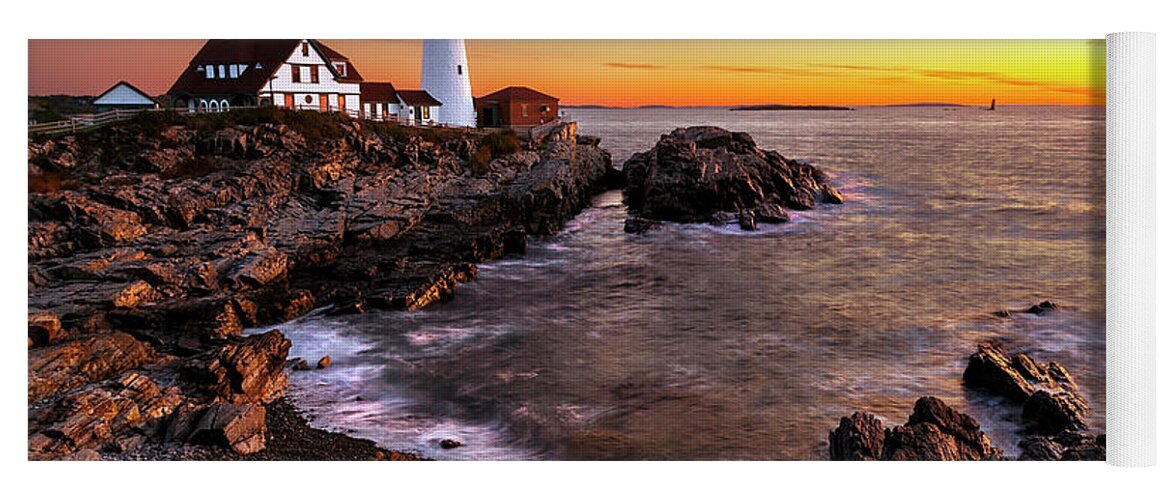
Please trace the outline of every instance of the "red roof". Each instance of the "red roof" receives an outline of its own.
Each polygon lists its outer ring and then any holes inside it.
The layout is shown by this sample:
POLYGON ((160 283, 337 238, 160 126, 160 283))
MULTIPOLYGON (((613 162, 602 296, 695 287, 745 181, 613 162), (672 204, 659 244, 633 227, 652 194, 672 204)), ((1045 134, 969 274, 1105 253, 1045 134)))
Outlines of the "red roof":
POLYGON ((424 90, 399 90, 397 93, 401 100, 408 106, 440 106, 443 104, 424 90))
POLYGON ((558 98, 545 94, 527 87, 515 86, 511 86, 497 91, 479 98, 479 100, 494 100, 511 101, 515 100, 540 101, 559 101, 558 98))
POLYGON ((398 95, 392 84, 388 82, 384 83, 378 82, 363 82, 360 84, 361 102, 387 102, 398 103, 398 95))
MULTIPOLYGON (((293 53, 299 46, 301 39, 277 40, 272 39, 254 40, 233 39, 229 40, 209 40, 192 59, 167 94, 187 93, 192 94, 230 94, 234 93, 255 94, 261 91, 274 73, 293 53), (245 64, 247 69, 237 78, 209 79, 198 69, 208 64, 245 64)), ((361 82, 361 77, 344 56, 315 40, 309 40, 324 57, 331 60, 345 61, 348 67, 347 77, 340 77, 331 63, 325 66, 341 82, 361 82)))

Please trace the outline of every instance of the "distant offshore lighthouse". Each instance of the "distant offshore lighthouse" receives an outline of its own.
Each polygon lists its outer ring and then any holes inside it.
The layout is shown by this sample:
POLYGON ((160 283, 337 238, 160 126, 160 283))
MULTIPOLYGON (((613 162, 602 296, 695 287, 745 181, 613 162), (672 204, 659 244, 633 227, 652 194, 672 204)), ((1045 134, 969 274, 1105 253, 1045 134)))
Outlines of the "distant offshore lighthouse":
POLYGON ((424 40, 421 77, 421 87, 443 104, 433 111, 436 122, 447 125, 471 127, 476 127, 476 113, 470 86, 466 53, 464 40, 424 40))

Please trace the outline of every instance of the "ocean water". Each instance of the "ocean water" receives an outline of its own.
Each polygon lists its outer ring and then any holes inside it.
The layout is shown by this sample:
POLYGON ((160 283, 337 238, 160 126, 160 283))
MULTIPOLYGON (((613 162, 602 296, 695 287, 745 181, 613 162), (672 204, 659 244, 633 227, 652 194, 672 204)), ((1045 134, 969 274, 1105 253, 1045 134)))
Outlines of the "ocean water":
POLYGON ((962 386, 961 374, 978 342, 998 341, 1043 361, 1061 361, 1073 374, 1094 411, 1092 427, 1105 431, 1105 213, 1104 108, 1003 107, 992 113, 976 108, 862 108, 848 112, 773 111, 735 112, 719 109, 571 110, 583 133, 600 136, 618 164, 677 126, 708 124, 750 133, 761 147, 814 162, 830 174, 848 202, 797 213, 793 222, 746 234, 733 227, 670 224, 646 235, 625 235, 620 193, 605 193, 556 236, 532 240, 527 255, 481 266, 478 281, 460 287, 454 300, 416 312, 376 312, 350 317, 308 316, 279 327, 294 341, 291 355, 314 360, 328 353, 335 363, 327 370, 292 372, 290 395, 315 425, 439 459, 826 459, 827 435, 842 417, 860 409, 875 413, 890 426, 905 422, 917 397, 933 395, 976 417, 997 445, 1015 454, 1021 408, 962 386), (1023 309, 1044 299, 1062 307, 1048 316, 994 316, 1000 309, 1023 309), (465 445, 445 451, 437 443, 448 437, 465 445))

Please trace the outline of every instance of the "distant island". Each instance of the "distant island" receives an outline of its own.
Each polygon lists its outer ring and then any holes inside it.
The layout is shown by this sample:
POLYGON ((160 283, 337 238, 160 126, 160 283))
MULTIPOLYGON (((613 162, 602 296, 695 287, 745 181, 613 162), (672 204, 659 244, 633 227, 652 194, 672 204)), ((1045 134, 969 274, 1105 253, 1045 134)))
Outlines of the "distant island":
POLYGON ((853 111, 852 107, 819 105, 793 105, 771 104, 753 105, 739 106, 730 108, 731 111, 772 111, 777 110, 788 111, 792 110, 805 111, 853 111))
POLYGON ((950 107, 971 107, 966 105, 951 103, 939 103, 927 102, 925 103, 917 103, 897 104, 883 105, 879 107, 950 107))
POLYGON ((584 104, 582 105, 566 105, 560 106, 564 109, 670 109, 685 108, 704 107, 702 106, 677 106, 654 104, 635 106, 613 106, 593 104, 584 104))

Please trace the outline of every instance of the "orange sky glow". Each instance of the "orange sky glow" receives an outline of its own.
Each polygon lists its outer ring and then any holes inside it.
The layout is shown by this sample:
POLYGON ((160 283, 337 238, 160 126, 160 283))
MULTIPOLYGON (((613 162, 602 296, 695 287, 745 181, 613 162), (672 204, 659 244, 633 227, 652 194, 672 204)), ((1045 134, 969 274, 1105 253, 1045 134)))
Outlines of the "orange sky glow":
MULTIPOLYGON (((510 85, 524 85, 558 97, 564 105, 596 104, 609 106, 783 104, 869 105, 923 102, 986 104, 994 98, 1001 104, 1103 105, 1105 101, 1105 44, 1103 40, 467 40, 469 70, 474 95, 483 95, 510 85)), ((122 79, 153 95, 165 93, 202 44, 203 40, 29 40, 29 95, 95 95, 122 79)), ((322 40, 349 58, 368 81, 389 81, 402 89, 418 88, 422 46, 419 40, 322 40)))

